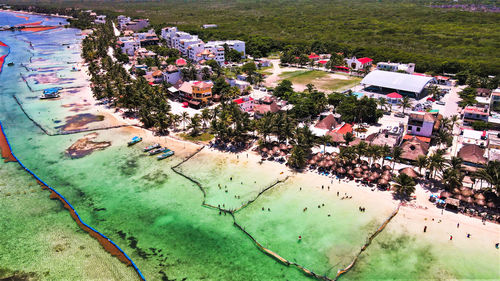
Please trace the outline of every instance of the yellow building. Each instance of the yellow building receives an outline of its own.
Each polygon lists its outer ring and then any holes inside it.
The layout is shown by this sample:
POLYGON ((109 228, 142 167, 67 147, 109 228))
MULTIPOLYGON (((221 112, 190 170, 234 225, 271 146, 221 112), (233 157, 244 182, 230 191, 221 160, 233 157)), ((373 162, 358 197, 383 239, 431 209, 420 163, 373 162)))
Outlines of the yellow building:
POLYGON ((201 81, 197 81, 192 84, 192 99, 201 103, 202 104, 207 104, 212 98, 212 88, 213 84, 201 81))

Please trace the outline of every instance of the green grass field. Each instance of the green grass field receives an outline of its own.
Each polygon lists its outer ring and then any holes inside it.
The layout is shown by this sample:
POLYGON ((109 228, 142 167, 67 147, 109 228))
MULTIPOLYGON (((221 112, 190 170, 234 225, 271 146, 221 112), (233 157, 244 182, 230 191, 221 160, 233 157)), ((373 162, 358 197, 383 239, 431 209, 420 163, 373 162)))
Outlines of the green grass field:
POLYGON ((310 83, 314 85, 318 89, 326 91, 337 91, 344 90, 353 86, 359 83, 361 79, 357 77, 352 77, 347 75, 341 74, 333 74, 322 71, 314 70, 300 70, 296 71, 283 72, 279 77, 283 80, 287 79, 288 80, 295 84, 306 85, 310 83), (334 78, 335 77, 339 77, 342 76, 348 79, 344 79, 334 78))

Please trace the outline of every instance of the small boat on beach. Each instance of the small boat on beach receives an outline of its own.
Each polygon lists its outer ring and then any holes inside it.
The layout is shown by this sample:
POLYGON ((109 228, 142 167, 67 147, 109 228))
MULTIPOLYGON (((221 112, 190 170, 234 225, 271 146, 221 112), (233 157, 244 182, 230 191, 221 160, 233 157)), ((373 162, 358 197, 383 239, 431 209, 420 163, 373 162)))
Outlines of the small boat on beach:
POLYGON ((148 152, 154 149, 160 148, 162 146, 158 143, 155 143, 155 144, 148 146, 143 149, 144 152, 148 152))
POLYGON ((134 136, 131 141, 128 142, 128 146, 131 146, 137 143, 142 141, 142 137, 140 137, 134 136))
POLYGON ((158 161, 159 160, 162 160, 171 156, 174 155, 174 151, 167 149, 168 150, 161 155, 157 156, 158 161))
POLYGON ((9 66, 13 66, 15 64, 13 62, 9 62, 8 65, 9 66))
POLYGON ((59 90, 63 89, 59 87, 55 87, 53 88, 46 89, 42 92, 44 93, 38 98, 43 99, 52 99, 60 97, 59 90))
POLYGON ((150 156, 155 155, 166 151, 168 150, 165 146, 164 148, 160 147, 161 148, 154 149, 150 151, 149 150, 149 154, 150 156))

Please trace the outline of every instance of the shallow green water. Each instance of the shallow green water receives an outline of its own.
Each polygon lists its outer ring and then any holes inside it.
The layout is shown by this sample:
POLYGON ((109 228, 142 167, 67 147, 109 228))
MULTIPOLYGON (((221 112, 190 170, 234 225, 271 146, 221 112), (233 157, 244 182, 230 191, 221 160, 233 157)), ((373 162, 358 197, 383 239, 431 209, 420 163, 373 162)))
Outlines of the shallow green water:
MULTIPOLYGON (((160 162, 142 153, 141 146, 127 147, 125 142, 132 136, 123 129, 102 130, 95 141, 110 141, 112 146, 79 159, 69 159, 64 150, 84 135, 48 136, 27 119, 11 96, 18 96, 29 115, 51 132, 57 132, 56 126, 75 113, 62 106, 66 99, 41 103, 18 74, 27 72, 20 65, 32 57, 45 59, 44 63, 68 66, 61 74, 71 76, 68 63, 76 59, 73 48, 46 47, 58 37, 76 43, 75 38, 59 30, 26 37, 6 36, 1 39, 14 49, 8 59, 16 62, 16 66, 5 68, 0 75, 0 117, 15 154, 31 169, 68 199, 86 222, 112 239, 132 258, 148 280, 174 279, 201 280, 304 280, 308 278, 296 269, 284 266, 258 250, 251 240, 234 226, 231 217, 202 206, 203 194, 196 185, 172 171, 170 167, 183 160, 176 156, 160 162), (26 39, 46 40, 44 47, 54 51, 28 50, 26 39)), ((317 184, 295 175, 287 181, 266 192, 253 203, 236 214, 236 220, 262 244, 285 258, 299 263, 317 273, 333 277, 338 269, 348 264, 368 236, 393 209, 380 206, 361 214, 358 210, 362 199, 338 200, 334 183, 331 191, 321 190, 317 184)), ((41 276, 50 269, 50 280, 116 279, 130 280, 131 269, 112 258, 90 237, 79 229, 59 203, 45 198, 49 193, 40 191, 13 163, 0 165, 0 183, 16 190, 16 195, 6 196, 0 185, 0 201, 9 209, 0 222, 9 221, 8 230, 2 238, 8 247, 0 247, 0 268, 33 272, 41 276), (62 241, 64 252, 53 252, 61 247, 46 240, 62 241), (95 263, 103 266, 93 271, 89 270, 95 263), (12 225, 13 220, 24 223, 12 225)), ((380 235, 345 279, 362 279, 435 278, 439 276, 458 278, 498 278, 500 273, 491 266, 498 257, 497 253, 460 248, 457 255, 420 238, 400 231, 395 222, 395 227, 380 235)), ((235 209, 254 198, 262 189, 284 177, 263 166, 257 168, 232 155, 222 158, 201 152, 178 169, 198 180, 207 192, 206 203, 235 209)), ((29 83, 31 87, 39 90, 46 86, 29 83)), ((91 127, 103 126, 99 121, 91 127)))
POLYGON ((137 274, 133 270, 105 251, 99 243, 79 228, 59 201, 49 199, 49 192, 44 190, 16 163, 6 163, 0 161, 0 204, 1 208, 0 217, 0 279, 15 276, 19 278, 30 276, 39 280, 138 280, 137 274))

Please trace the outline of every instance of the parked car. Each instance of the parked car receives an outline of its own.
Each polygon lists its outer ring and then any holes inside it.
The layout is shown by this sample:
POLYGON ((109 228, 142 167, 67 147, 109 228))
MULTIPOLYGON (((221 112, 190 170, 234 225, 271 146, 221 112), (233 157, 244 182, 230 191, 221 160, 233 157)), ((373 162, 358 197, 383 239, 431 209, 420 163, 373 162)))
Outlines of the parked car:
POLYGON ((426 99, 428 100, 427 101, 435 102, 436 100, 434 98, 430 97, 426 99))
POLYGON ((389 111, 384 111, 383 114, 386 115, 391 115, 391 112, 389 111))
POLYGON ((441 105, 445 105, 445 102, 441 101, 437 101, 436 104, 441 105))
POLYGON ((394 114, 395 117, 404 118, 405 118, 405 114, 402 113, 402 112, 398 112, 394 114))

